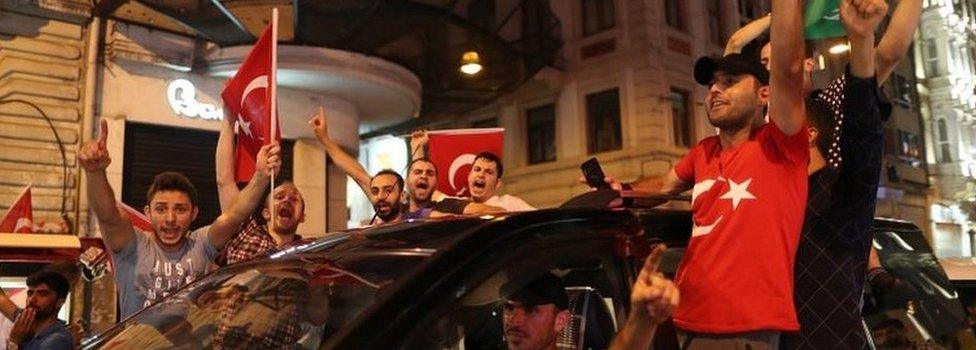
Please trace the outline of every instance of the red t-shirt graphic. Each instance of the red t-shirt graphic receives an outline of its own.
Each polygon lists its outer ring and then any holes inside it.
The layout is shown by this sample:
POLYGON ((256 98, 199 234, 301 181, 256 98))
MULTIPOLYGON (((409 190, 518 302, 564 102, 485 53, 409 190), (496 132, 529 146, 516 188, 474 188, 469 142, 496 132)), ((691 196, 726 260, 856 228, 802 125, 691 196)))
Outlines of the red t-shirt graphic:
POLYGON ((792 136, 786 135, 771 122, 753 131, 748 142, 724 151, 717 136, 705 138, 676 165, 675 170, 679 178, 694 185, 692 197, 693 225, 692 238, 677 271, 676 282, 681 294, 681 302, 674 315, 675 324, 684 331, 711 333, 733 333, 761 330, 795 331, 799 329, 793 301, 793 282, 794 258, 801 233, 807 194, 807 172, 809 153, 806 127, 792 136))

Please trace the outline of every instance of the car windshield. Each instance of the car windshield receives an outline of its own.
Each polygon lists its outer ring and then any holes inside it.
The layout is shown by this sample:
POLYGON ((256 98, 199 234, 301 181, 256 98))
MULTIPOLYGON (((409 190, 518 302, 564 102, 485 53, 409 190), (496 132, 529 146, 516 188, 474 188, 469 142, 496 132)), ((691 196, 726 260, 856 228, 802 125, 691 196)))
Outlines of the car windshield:
POLYGON ((432 249, 415 248, 378 251, 374 250, 322 253, 307 253, 260 261, 223 269, 199 281, 130 318, 100 339, 90 339, 94 343, 100 343, 102 349, 315 349, 374 302, 398 277, 408 274, 433 253, 432 249))

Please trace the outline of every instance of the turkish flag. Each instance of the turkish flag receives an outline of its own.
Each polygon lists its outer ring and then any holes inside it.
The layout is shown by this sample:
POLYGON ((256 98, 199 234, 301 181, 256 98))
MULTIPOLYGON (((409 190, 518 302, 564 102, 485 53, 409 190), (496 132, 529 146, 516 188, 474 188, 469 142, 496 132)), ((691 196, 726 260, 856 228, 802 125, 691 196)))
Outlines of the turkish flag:
POLYGON ((225 108, 229 109, 236 118, 238 130, 236 152, 236 167, 235 176, 237 181, 244 182, 249 181, 254 173, 256 157, 261 147, 272 142, 270 135, 274 134, 274 140, 281 140, 280 129, 277 123, 277 112, 275 94, 276 81, 275 77, 276 31, 276 21, 272 21, 255 44, 251 51, 233 78, 228 81, 221 95, 225 108))
POLYGON ((117 201, 117 207, 122 210, 119 212, 124 214, 128 217, 132 224, 135 228, 145 232, 154 232, 154 228, 148 218, 141 212, 135 209, 120 201, 117 201))
POLYGON ((438 190, 450 196, 470 196, 467 186, 467 178, 476 155, 482 152, 490 152, 502 158, 504 128, 484 128, 482 129, 464 129, 429 131, 428 136, 429 158, 436 166, 438 170, 438 190))
POLYGON ((0 233, 33 233, 33 228, 32 201, 31 196, 31 186, 28 185, 10 207, 0 223, 0 233))

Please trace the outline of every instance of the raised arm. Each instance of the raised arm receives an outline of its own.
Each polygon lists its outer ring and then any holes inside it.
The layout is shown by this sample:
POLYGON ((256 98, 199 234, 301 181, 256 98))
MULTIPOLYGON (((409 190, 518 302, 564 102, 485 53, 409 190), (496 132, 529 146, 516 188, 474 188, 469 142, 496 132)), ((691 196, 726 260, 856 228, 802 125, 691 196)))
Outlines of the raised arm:
POLYGON ((415 159, 426 158, 426 147, 428 143, 429 139, 426 130, 417 130, 411 133, 410 141, 409 143, 411 155, 411 160, 415 159))
POLYGON ((738 29, 737 31, 730 36, 725 48, 724 55, 728 55, 734 53, 741 53, 741 50, 748 44, 763 34, 767 30, 769 29, 771 21, 769 15, 766 15, 755 20, 738 29))
POLYGON ((323 146, 328 154, 339 167, 355 180, 365 194, 369 197, 370 193, 369 189, 371 178, 365 168, 354 158, 343 150, 328 134, 328 127, 326 118, 324 108, 320 107, 318 112, 309 122, 318 140, 323 146))
POLYGON ((800 131, 806 120, 803 85, 798 83, 804 81, 803 73, 804 47, 802 10, 803 0, 772 0, 772 7, 770 37, 771 48, 769 93, 769 117, 782 132, 787 135, 792 135, 800 131))
POLYGON ((235 167, 234 156, 234 133, 232 124, 234 119, 229 116, 229 109, 225 109, 225 115, 222 123, 215 154, 215 172, 218 195, 221 212, 225 212, 229 210, 240 193, 240 189, 237 186, 234 171, 235 167))
POLYGON ((228 210, 224 210, 220 216, 213 222, 209 230, 210 243, 218 250, 222 249, 240 230, 241 225, 249 218, 259 205, 263 197, 265 190, 269 184, 271 175, 277 172, 281 165, 280 154, 280 145, 275 144, 262 146, 258 154, 254 174, 246 187, 240 193, 237 199, 233 202, 228 210))
POLYGON ((876 52, 877 60, 876 75, 879 86, 887 80, 901 59, 905 56, 911 45, 919 21, 922 8, 922 0, 900 0, 897 5, 885 32, 877 46, 876 52))
POLYGON ((14 321, 16 311, 18 308, 5 292, 0 287, 0 313, 10 321, 14 321))
POLYGON ((129 219, 119 214, 114 193, 107 179, 106 168, 112 162, 106 147, 108 132, 107 120, 102 119, 100 125, 100 134, 98 138, 83 145, 78 154, 79 165, 85 170, 88 201, 89 206, 95 213, 104 240, 109 249, 117 253, 127 246, 134 237, 135 232, 129 219))
POLYGON ((626 349, 643 350, 649 349, 654 337, 657 326, 666 321, 680 301, 680 293, 673 283, 658 272, 658 267, 665 248, 659 244, 645 260, 644 264, 633 286, 631 297, 631 309, 627 321, 612 341, 609 349, 616 350, 622 350, 626 349))
POLYGON ((850 42, 850 55, 849 62, 851 75, 858 78, 868 78, 875 76, 876 68, 875 62, 874 31, 889 9, 885 0, 859 0, 855 6, 854 0, 843 0, 840 4, 840 16, 850 42))

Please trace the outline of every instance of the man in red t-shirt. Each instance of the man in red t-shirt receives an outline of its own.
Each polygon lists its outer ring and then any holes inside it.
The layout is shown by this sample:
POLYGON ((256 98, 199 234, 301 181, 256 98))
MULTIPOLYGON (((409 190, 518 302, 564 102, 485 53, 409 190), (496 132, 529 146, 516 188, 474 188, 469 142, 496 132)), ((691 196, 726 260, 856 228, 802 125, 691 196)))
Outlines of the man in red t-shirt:
MULTIPOLYGON (((719 135, 703 139, 666 175, 661 193, 676 194, 692 188, 693 231, 691 239, 675 278, 682 299, 674 314, 674 321, 680 332, 684 349, 708 349, 725 347, 763 349, 777 349, 780 332, 799 330, 793 299, 793 265, 806 203, 809 154, 802 83, 804 50, 801 2, 793 0, 773 0, 771 70, 767 72, 756 58, 733 54, 720 58, 700 58, 695 67, 695 80, 710 88, 705 101, 710 123, 719 129, 719 135), (767 105, 771 122, 763 125, 763 111, 767 105)), ((643 180, 631 184, 636 190, 653 190, 654 181, 643 180)), ((616 189, 622 184, 611 178, 606 179, 616 189)))

